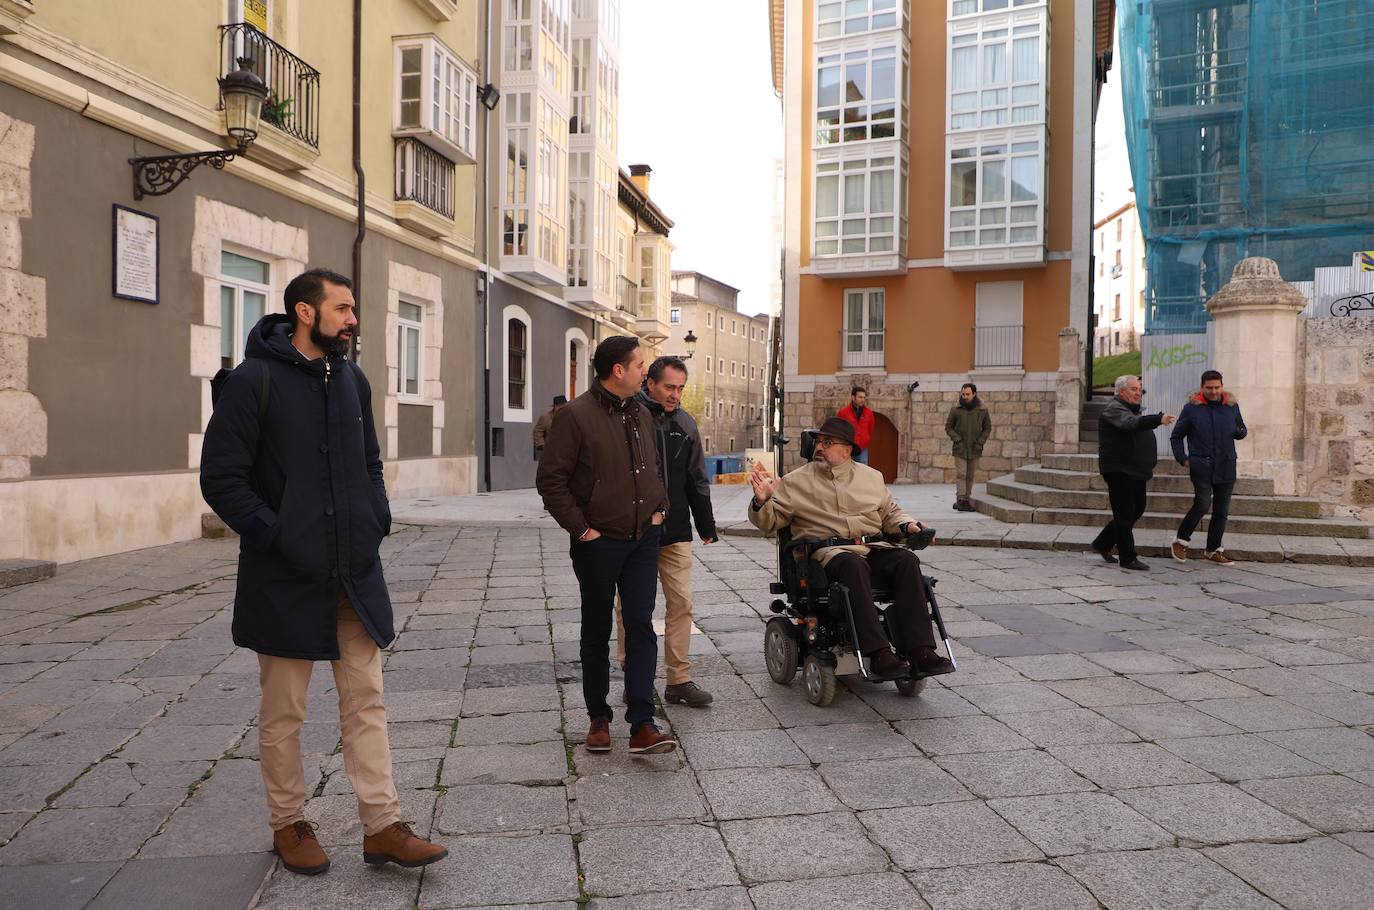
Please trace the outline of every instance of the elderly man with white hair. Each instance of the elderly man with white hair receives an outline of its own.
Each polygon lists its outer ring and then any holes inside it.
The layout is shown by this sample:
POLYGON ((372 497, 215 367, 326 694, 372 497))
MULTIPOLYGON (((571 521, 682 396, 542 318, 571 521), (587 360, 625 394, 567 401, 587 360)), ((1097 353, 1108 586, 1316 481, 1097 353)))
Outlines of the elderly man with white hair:
POLYGON ((1123 569, 1143 571, 1149 567, 1138 558, 1132 528, 1146 510, 1147 485, 1157 463, 1157 445, 1153 431, 1162 424, 1167 426, 1175 421, 1174 415, 1160 412, 1142 416, 1142 399, 1145 391, 1138 376, 1120 376, 1115 383, 1115 396, 1099 416, 1099 470, 1107 484, 1113 518, 1092 543, 1093 549, 1108 562, 1119 562, 1123 569), (1116 558, 1110 554, 1114 548, 1117 553, 1116 558))

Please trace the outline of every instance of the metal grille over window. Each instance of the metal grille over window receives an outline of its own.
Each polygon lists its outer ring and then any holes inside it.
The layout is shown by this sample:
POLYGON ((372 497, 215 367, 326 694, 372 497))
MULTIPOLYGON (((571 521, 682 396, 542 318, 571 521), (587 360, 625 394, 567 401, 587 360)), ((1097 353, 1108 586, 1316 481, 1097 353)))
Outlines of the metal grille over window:
POLYGON ((883 367, 885 352, 885 291, 878 289, 850 290, 845 292, 844 327, 842 331, 843 351, 842 368, 883 367))

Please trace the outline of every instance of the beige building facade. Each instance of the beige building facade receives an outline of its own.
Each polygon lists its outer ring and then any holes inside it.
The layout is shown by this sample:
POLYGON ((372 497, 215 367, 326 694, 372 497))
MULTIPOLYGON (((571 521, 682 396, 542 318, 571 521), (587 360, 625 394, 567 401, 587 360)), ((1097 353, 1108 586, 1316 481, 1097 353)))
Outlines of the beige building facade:
POLYGON ((769 318, 765 315, 747 316, 738 311, 738 289, 694 271, 672 272, 672 297, 669 318, 675 340, 665 344, 665 353, 681 354, 690 343, 683 341, 689 333, 696 338, 688 364, 691 375, 685 405, 697 421, 706 454, 742 454, 746 448, 764 447, 766 435, 766 401, 769 318))
POLYGON ((1098 357, 1140 350, 1140 342, 1145 326, 1145 298, 1148 276, 1146 265, 1144 239, 1134 201, 1126 204, 1094 225, 1093 245, 1095 254, 1094 291, 1095 326, 1092 352, 1098 357))

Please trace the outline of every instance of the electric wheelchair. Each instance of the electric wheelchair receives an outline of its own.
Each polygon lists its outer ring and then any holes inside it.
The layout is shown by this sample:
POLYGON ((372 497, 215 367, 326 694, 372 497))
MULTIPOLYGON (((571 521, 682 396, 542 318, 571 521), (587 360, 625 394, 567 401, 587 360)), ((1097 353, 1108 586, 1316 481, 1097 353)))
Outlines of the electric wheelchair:
MULTIPOLYGON (((773 600, 770 607, 776 615, 766 621, 764 648, 766 666, 772 681, 787 686, 801 669, 806 698, 816 706, 828 706, 836 695, 837 675, 857 674, 867 681, 876 682, 856 645, 857 634, 846 586, 829 580, 823 567, 811 557, 816 550, 838 544, 836 540, 794 539, 786 526, 778 532, 778 580, 770 585, 770 593, 786 597, 773 600)), ((928 675, 918 672, 903 649, 908 640, 896 626, 896 617, 884 609, 894 601, 889 579, 881 573, 873 573, 873 596, 881 624, 898 655, 912 667, 910 676, 894 680, 898 693, 911 698, 924 690, 928 675)), ((845 542, 852 543, 873 543, 881 540, 915 550, 924 549, 936 535, 932 528, 913 535, 877 534, 845 542)), ((937 580, 921 572, 927 602, 948 659, 957 668, 934 591, 937 580)), ((803 458, 810 460, 815 450, 816 430, 802 432, 801 449, 803 458)))

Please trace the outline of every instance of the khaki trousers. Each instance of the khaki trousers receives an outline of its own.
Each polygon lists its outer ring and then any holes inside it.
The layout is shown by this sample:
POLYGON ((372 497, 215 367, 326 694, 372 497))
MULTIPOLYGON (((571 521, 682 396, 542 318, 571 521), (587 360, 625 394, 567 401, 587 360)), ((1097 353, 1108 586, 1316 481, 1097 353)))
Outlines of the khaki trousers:
MULTIPOLYGON (((659 551, 659 577, 665 600, 664 658, 668 685, 678 685, 690 681, 692 665, 688 657, 692 625, 691 567, 692 563, 691 542, 682 542, 661 547, 659 551)), ((625 637, 621 621, 621 603, 617 596, 616 605, 617 648, 618 662, 623 666, 625 662, 625 637)))
POLYGON ((954 460, 956 475, 956 499, 965 500, 970 498, 975 473, 978 464, 979 458, 964 459, 956 456, 954 460))
MULTIPOLYGON (((376 834, 401 818, 393 777, 382 692, 383 688, 380 651, 345 596, 340 596, 337 630, 340 658, 331 664, 338 694, 345 770, 355 792, 365 835, 376 834)), ((315 661, 259 655, 262 697, 259 719, 261 768, 273 830, 302 821, 306 794, 298 734, 306 717, 307 691, 315 661)))

